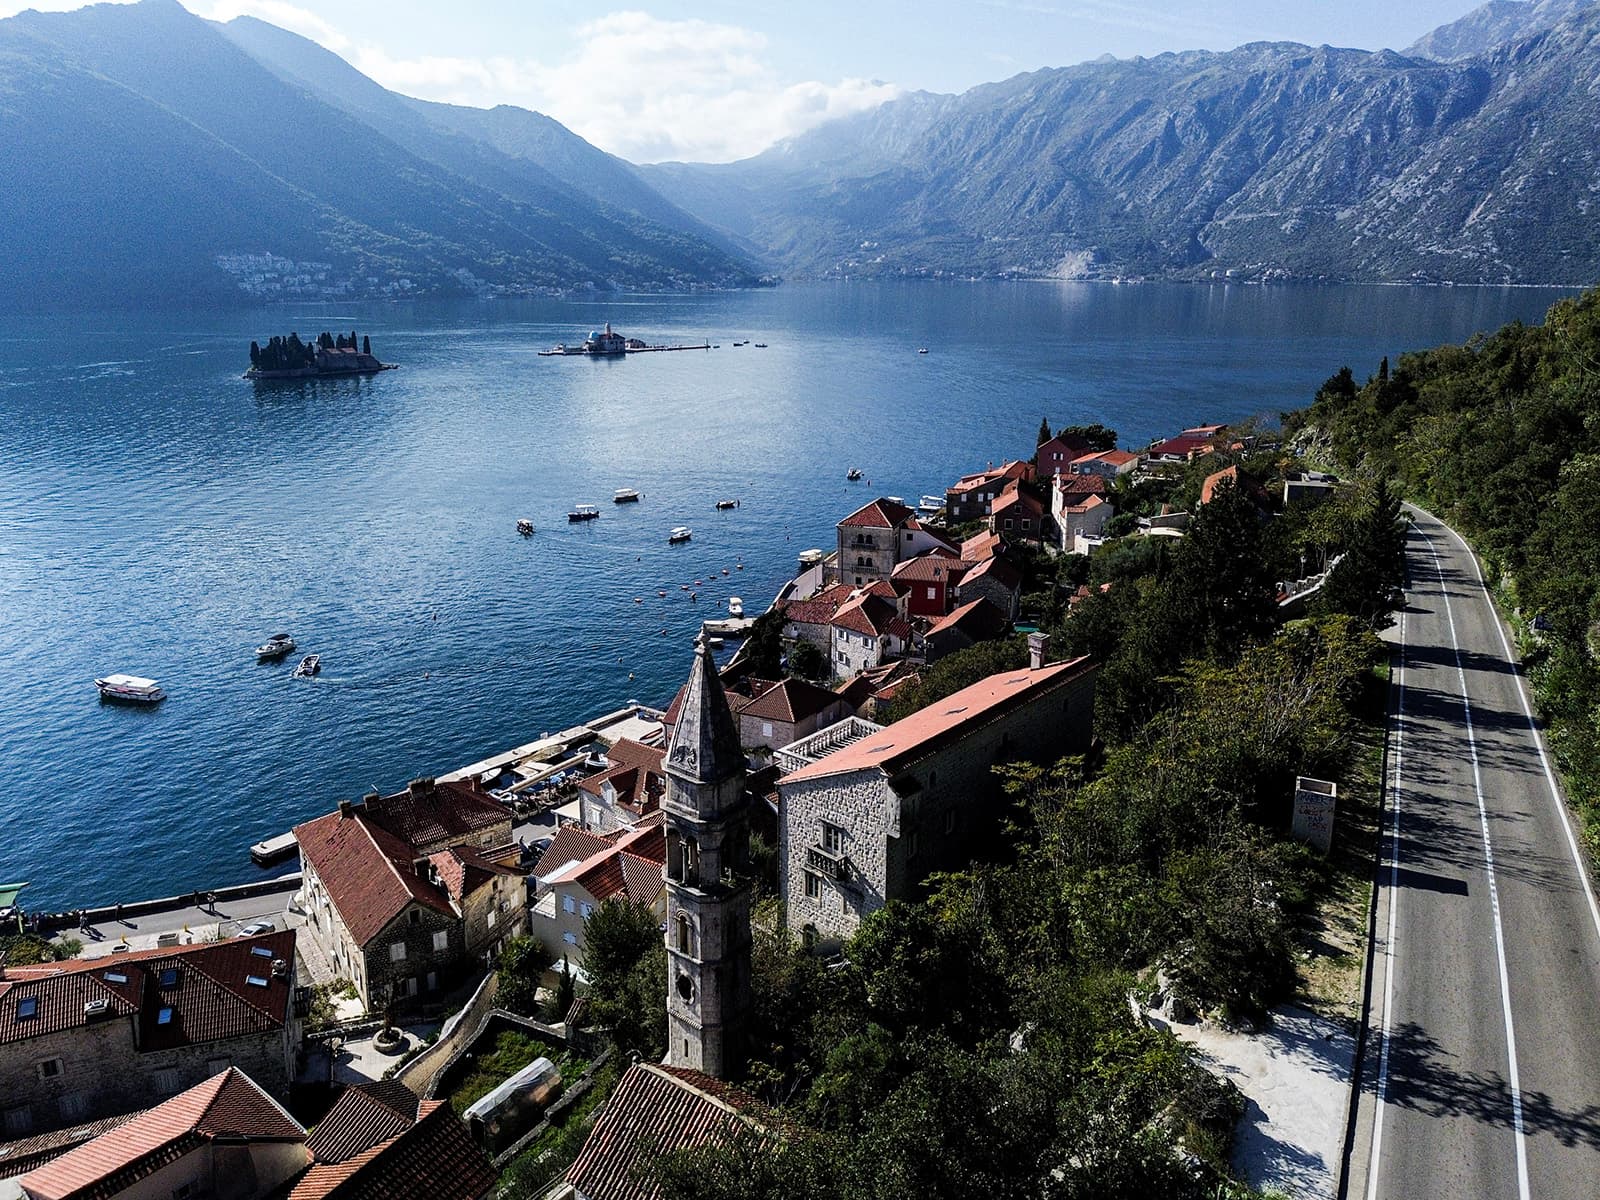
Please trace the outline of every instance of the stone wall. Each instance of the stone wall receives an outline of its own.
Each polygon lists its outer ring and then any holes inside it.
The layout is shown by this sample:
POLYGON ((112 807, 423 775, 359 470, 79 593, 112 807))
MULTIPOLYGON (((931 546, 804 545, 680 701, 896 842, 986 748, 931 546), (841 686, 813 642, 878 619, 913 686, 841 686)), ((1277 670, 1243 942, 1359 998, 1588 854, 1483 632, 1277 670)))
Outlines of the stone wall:
POLYGON ((386 1001, 400 1002, 450 988, 481 965, 468 950, 461 920, 413 902, 368 942, 362 954, 362 978, 366 986, 361 995, 369 1009, 381 1008, 386 1001), (445 933, 443 950, 434 949, 434 934, 445 933), (392 946, 404 945, 404 958, 394 959, 392 946))
POLYGON ((997 762, 1025 760, 1047 763, 1087 748, 1092 730, 1094 679, 1093 672, 1051 688, 1002 716, 974 725, 960 738, 918 760, 890 780, 879 767, 781 785, 783 822, 779 840, 780 886, 790 928, 806 937, 814 932, 824 943, 848 938, 864 918, 891 899, 910 897, 918 883, 932 872, 963 867, 983 840, 997 836, 1005 811, 1001 789, 992 769, 997 762), (824 847, 823 823, 843 829, 840 851, 848 862, 844 879, 834 879, 826 858, 809 852, 824 847), (816 896, 806 895, 808 873, 816 896))
POLYGON ((286 1029, 146 1053, 135 1048, 133 1016, 102 1019, 80 1027, 0 1045, 0 1110, 7 1116, 0 1137, 23 1137, 27 1131, 16 1126, 18 1110, 26 1110, 32 1133, 42 1132, 155 1105, 232 1065, 241 1068, 269 1093, 285 1099, 294 1073, 299 1024, 292 1019, 286 1029), (39 1063, 59 1059, 61 1071, 49 1078, 41 1078, 39 1063))

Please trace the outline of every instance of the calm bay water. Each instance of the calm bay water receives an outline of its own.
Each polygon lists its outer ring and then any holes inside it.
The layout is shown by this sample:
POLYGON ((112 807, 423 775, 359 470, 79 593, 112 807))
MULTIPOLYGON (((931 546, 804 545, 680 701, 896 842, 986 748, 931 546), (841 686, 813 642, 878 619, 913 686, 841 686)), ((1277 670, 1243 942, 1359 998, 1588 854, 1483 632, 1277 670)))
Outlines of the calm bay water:
POLYGON ((445 771, 634 699, 664 704, 687 671, 693 630, 729 593, 763 609, 805 548, 830 546, 833 522, 872 495, 936 492, 960 472, 1027 452, 1039 421, 1109 424, 1132 446, 1182 426, 1298 407, 1341 364, 1368 375, 1382 355, 1463 338, 1515 318, 1536 321, 1558 293, 1529 290, 1112 286, 1035 284, 795 286, 747 294, 372 308, 310 307, 227 314, 159 313, 55 319, 0 314, 0 880, 33 879, 32 908, 133 899, 254 878, 247 845, 374 787, 392 791, 416 775, 445 771), (361 381, 255 385, 241 379, 248 340, 356 328, 399 370, 361 381), (720 341, 722 349, 594 361, 535 357, 607 320, 649 341, 720 341), (154 711, 98 704, 91 679, 113 670, 159 677, 171 698, 154 711), (289 663, 257 666, 251 647, 282 628, 325 661, 319 680, 291 680, 289 663), (600 521, 569 527, 563 515, 577 501, 602 505, 600 521), (694 527, 693 543, 668 547, 665 534, 678 523, 694 527), (644 491, 639 506, 610 505, 620 485, 644 491), (513 528, 526 515, 539 531, 524 541, 513 528), (732 512, 712 511, 723 495, 744 501, 732 512), (693 605, 679 584, 705 580, 693 605), (846 484, 851 464, 873 482, 846 484))

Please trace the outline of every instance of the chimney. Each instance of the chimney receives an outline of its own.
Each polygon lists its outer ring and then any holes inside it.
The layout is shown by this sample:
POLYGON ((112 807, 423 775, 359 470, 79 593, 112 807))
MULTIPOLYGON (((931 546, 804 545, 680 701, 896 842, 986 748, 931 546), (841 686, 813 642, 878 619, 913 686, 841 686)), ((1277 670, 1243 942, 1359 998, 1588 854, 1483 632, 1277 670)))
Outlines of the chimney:
POLYGON ((1030 669, 1037 670, 1043 666, 1048 652, 1050 635, 1042 632, 1035 632, 1028 635, 1029 663, 1030 669))
POLYGON ((349 799, 341 799, 338 803, 338 809, 340 817, 347 819, 353 817, 354 805, 349 799))
POLYGON ((435 780, 431 777, 421 777, 411 781, 408 785, 408 792, 413 799, 419 799, 431 795, 435 788, 435 780))

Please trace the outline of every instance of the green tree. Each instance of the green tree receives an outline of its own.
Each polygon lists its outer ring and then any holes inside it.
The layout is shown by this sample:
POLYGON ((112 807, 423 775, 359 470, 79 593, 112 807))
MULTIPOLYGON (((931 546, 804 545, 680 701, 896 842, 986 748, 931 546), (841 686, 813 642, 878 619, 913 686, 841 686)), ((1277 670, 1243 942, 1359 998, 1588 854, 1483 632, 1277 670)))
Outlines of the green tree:
POLYGON ((1397 605, 1404 574, 1404 528, 1399 497, 1390 492, 1387 479, 1380 477, 1347 534, 1343 556, 1332 570, 1316 598, 1318 611, 1351 614, 1376 631, 1393 623, 1392 613, 1397 605))
POLYGON ((1117 431, 1095 422, 1095 424, 1067 426, 1058 431, 1058 436, 1077 439, 1086 443, 1091 451, 1098 452, 1116 449, 1118 438, 1117 431))
POLYGON ((785 621, 782 611, 775 609, 762 614, 755 619, 747 634, 744 650, 750 673, 760 678, 771 679, 783 679, 782 663, 784 648, 782 632, 785 621))
POLYGON ((1162 602, 1169 606, 1182 646, 1222 658, 1234 658, 1244 646, 1268 634, 1276 621, 1276 586, 1264 550, 1261 515, 1249 495, 1226 478, 1216 489, 1210 502, 1196 513, 1178 549, 1174 569, 1162 591, 1162 602))
POLYGON ((978 644, 947 656, 923 672, 918 680, 899 689, 891 703, 888 718, 891 724, 963 688, 999 672, 1016 669, 1028 663, 1027 639, 1019 636, 978 644))
POLYGON ((568 956, 563 952, 557 977, 557 988, 550 1007, 549 1018, 553 1024, 564 1021, 571 1009, 575 999, 575 978, 569 963, 568 956))
POLYGON ((794 643, 790 651, 788 661, 790 673, 813 682, 819 682, 825 679, 829 673, 830 668, 826 657, 818 647, 811 642, 802 640, 794 643))
POLYGON ((524 1016, 535 1016, 539 1011, 537 992, 541 978, 552 962, 552 957, 543 944, 532 938, 525 936, 511 939, 502 950, 497 963, 496 1001, 501 1007, 524 1016))
POLYGON ((1042 445, 1051 440, 1052 435, 1049 423, 1047 418, 1042 418, 1036 439, 1036 447, 1042 445))

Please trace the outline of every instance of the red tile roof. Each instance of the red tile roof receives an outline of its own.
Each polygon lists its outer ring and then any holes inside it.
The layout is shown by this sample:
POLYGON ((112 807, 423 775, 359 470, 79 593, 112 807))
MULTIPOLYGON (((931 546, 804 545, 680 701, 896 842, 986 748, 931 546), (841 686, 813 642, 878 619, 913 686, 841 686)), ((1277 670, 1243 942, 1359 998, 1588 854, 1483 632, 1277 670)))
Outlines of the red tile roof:
POLYGON ((1147 453, 1158 456, 1172 456, 1191 457, 1198 452, 1210 449, 1210 437, 1185 434, 1152 444, 1147 453))
POLYGON ((97 1200, 112 1197, 213 1139, 285 1142, 303 1142, 306 1131, 264 1091, 237 1068, 230 1068, 25 1175, 20 1182, 33 1200, 97 1200))
POLYGON ((984 578, 992 579, 1008 590, 1015 591, 1021 587, 1022 579, 1020 569, 1001 557, 995 556, 978 563, 962 580, 960 586, 962 590, 984 578))
POLYGON ((485 1154, 473 1142, 465 1126, 456 1118, 447 1100, 426 1100, 419 1102, 416 1122, 401 1132, 337 1162, 314 1162, 288 1193, 288 1200, 472 1200, 485 1196, 493 1186, 497 1174, 485 1154))
POLYGON ((0 1043, 17 1041, 114 1017, 137 1016, 137 1045, 146 1052, 283 1029, 292 995, 295 933, 289 930, 248 938, 123 953, 116 956, 10 968, 0 986, 0 1043), (88 1017, 83 1010, 86 1000, 109 999, 110 1007, 105 1017, 88 1017), (21 1000, 36 999, 35 1016, 18 1017, 21 1000), (272 970, 274 960, 289 964, 282 977, 272 970), (161 1012, 170 1009, 169 1020, 160 1021, 161 1012), (250 977, 264 981, 264 986, 247 982, 250 977))
POLYGON ((316 871, 331 901, 357 943, 364 946, 414 901, 449 917, 455 914, 443 892, 416 873, 414 862, 418 856, 413 847, 372 820, 358 806, 348 814, 338 811, 293 828, 302 858, 316 871))
POLYGON ((615 843, 599 835, 591 833, 576 826, 563 826, 557 832, 550 846, 539 859, 533 872, 541 881, 569 864, 583 862, 611 847, 615 843))
POLYGON ((997 532, 981 532, 961 542, 960 552, 962 559, 971 562, 981 562, 993 558, 1002 548, 1002 538, 997 532))
POLYGON ((496 877, 519 877, 523 874, 519 868, 494 860, 471 846, 454 846, 430 855, 428 861, 432 864, 447 895, 459 903, 496 877))
POLYGON ((781 607, 785 621, 801 624, 825 625, 830 623, 839 606, 851 598, 853 589, 847 584, 835 584, 804 600, 785 601, 781 607))
POLYGON ((861 527, 897 529, 914 516, 914 511, 905 505, 896 503, 885 498, 880 498, 868 503, 837 523, 841 527, 861 527))
POLYGON ((1057 481, 1058 490, 1065 495, 1076 494, 1086 495, 1093 494, 1105 495, 1110 491, 1110 483, 1105 477, 1095 474, 1059 475, 1057 481))
POLYGON ((775 687, 767 691, 744 709, 742 715, 761 720, 796 723, 816 716, 838 702, 838 696, 827 689, 801 679, 787 679, 775 687))
POLYGON ((900 563, 893 569, 892 578, 896 581, 904 581, 914 583, 927 583, 956 580, 972 565, 951 553, 935 550, 900 563))
POLYGON ((640 1063, 630 1067, 611 1096, 565 1179, 587 1200, 659 1200, 661 1193, 642 1169, 659 1155, 729 1140, 741 1123, 758 1130, 755 1119, 761 1111, 754 1099, 727 1084, 700 1073, 682 1068, 640 1063))
POLYGON ((894 635, 894 624, 900 620, 897 607, 879 596, 868 594, 863 594, 839 608, 831 623, 835 627, 870 636, 894 635))
POLYGON ((1072 466, 1076 467, 1080 464, 1087 464, 1097 462, 1102 462, 1115 467, 1124 466, 1131 462, 1136 462, 1140 456, 1135 453, 1117 449, 1112 449, 1083 455, 1073 461, 1072 466))
POLYGON ((1092 673, 1096 668, 1086 657, 1033 669, 1022 669, 993 675, 923 709, 882 730, 822 758, 783 778, 785 784, 862 770, 879 769, 890 773, 1018 706, 1045 691, 1092 673))
POLYGON ((93 1122, 6 1142, 0 1144, 0 1179, 22 1175, 119 1126, 140 1114, 136 1111, 104 1118, 93 1122))
POLYGON ((1031 496, 1020 491, 1011 491, 993 502, 991 509, 991 515, 998 518, 1004 513, 1014 508, 1019 508, 1026 514, 1037 520, 1042 516, 1042 505, 1031 496))
POLYGON ((307 1138, 306 1148, 318 1163, 344 1163, 378 1144, 398 1136, 415 1123, 419 1107, 418 1097, 398 1081, 388 1080, 349 1087, 307 1138))
POLYGON ((551 876, 546 882, 573 882, 600 902, 620 896, 636 903, 653 904, 664 885, 663 869, 666 859, 664 827, 658 822, 625 833, 588 858, 551 876))
POLYGON ((411 846, 426 846, 445 840, 463 840, 503 822, 509 823, 510 814, 502 804, 467 781, 436 782, 422 778, 400 793, 371 800, 366 805, 367 817, 411 846))
POLYGON ((976 641, 998 636, 1009 628, 1010 623, 1005 613, 984 597, 978 597, 954 610, 928 629, 924 637, 931 638, 958 628, 976 641))

